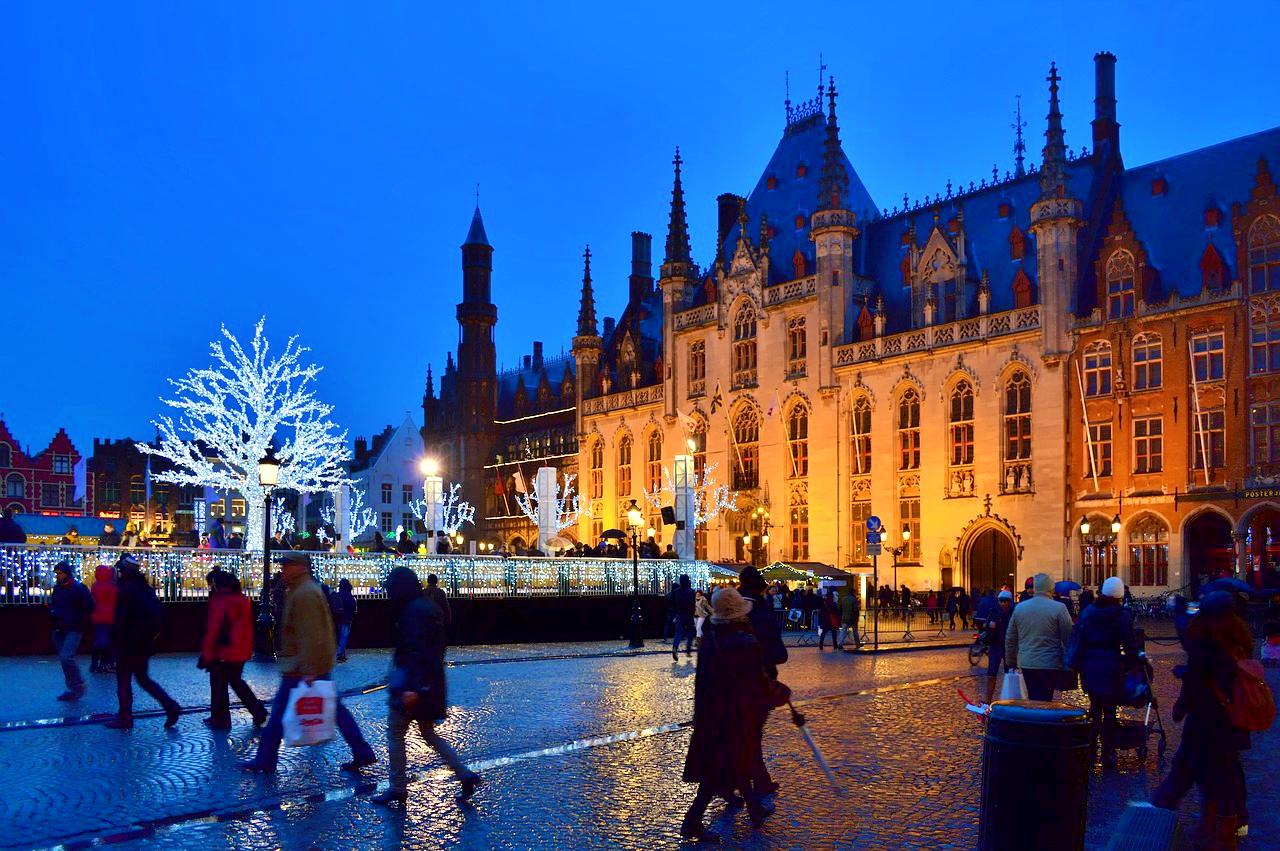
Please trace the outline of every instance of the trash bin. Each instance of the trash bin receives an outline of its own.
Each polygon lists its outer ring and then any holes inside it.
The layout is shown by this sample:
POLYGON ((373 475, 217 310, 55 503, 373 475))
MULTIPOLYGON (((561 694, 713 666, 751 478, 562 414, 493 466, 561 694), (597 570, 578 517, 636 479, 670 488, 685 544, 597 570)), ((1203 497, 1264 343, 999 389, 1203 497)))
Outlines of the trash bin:
POLYGON ((1018 701, 996 701, 988 716, 983 755, 979 848, 985 851, 1003 851, 1007 849, 1081 849, 1084 845, 1088 783, 1091 758, 1091 728, 1087 710, 1059 702, 1018 701))

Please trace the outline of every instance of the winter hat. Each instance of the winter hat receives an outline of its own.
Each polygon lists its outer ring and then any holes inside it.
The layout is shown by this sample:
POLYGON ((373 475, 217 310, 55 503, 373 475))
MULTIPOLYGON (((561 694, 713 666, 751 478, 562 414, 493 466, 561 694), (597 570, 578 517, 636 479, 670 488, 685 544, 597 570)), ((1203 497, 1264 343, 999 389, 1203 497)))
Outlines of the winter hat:
POLYGON ((56 564, 53 568, 55 572, 61 572, 71 576, 72 572, 70 565, 67 561, 63 560, 56 564))
POLYGON ((1051 595, 1053 589, 1051 577, 1046 573, 1037 573, 1033 578, 1033 593, 1037 595, 1051 595))
POLYGON ((739 586, 741 590, 750 593, 762 590, 767 586, 759 570, 754 566, 748 566, 741 573, 739 579, 739 586))
POLYGON ((1004 588, 997 596, 997 600, 1012 600, 1013 596, 1012 592, 1004 588))
POLYGON ((721 623, 746 617, 752 609, 753 605, 752 601, 743 598, 737 589, 729 588, 722 588, 714 593, 712 597, 712 605, 713 613, 710 620, 714 623, 721 623))
POLYGON ((129 554, 125 554, 120 557, 116 563, 116 569, 122 572, 128 571, 137 572, 141 572, 141 565, 133 555, 129 554))
POLYGON ((1101 586, 1101 593, 1103 596, 1117 599, 1123 599, 1125 587, 1123 581, 1117 576, 1113 576, 1106 579, 1101 586))

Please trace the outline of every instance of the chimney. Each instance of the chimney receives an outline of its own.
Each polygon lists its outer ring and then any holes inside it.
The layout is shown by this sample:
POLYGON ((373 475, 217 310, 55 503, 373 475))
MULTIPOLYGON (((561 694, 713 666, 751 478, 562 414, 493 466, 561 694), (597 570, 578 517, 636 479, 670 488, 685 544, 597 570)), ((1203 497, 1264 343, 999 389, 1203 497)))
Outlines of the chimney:
POLYGON ((535 371, 542 371, 544 361, 543 352, 543 343, 540 341, 533 341, 532 366, 535 371))
POLYGON ((652 236, 642 232, 632 232, 632 254, 629 296, 630 303, 636 304, 653 291, 653 285, 651 251, 652 236))
POLYGON ((355 442, 354 454, 356 462, 362 462, 367 453, 367 443, 365 437, 356 437, 355 442))
POLYGON ((603 332, 602 337, 607 338, 612 335, 615 328, 615 319, 612 317, 606 316, 603 321, 603 332))
POLYGON ((529 370, 532 365, 532 355, 523 355, 523 370, 529 370))
POLYGON ((737 195, 730 193, 725 193, 718 196, 717 260, 722 259, 726 240, 730 231, 737 222, 744 199, 737 195))
POLYGON ((1117 119, 1115 88, 1115 71, 1116 57, 1112 53, 1104 51, 1095 54, 1095 117, 1091 124, 1095 154, 1104 160, 1119 156, 1119 126, 1117 119))

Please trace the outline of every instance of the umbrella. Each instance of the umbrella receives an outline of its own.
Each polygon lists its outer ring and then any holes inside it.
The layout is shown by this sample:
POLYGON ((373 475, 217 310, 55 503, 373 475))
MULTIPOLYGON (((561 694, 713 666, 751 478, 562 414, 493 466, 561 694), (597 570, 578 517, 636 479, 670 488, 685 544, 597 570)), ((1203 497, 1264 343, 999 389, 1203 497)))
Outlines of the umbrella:
POLYGON ((1078 591, 1082 589, 1080 584, 1070 580, 1063 580, 1055 583, 1054 588, 1055 595, 1062 596, 1067 596, 1073 591, 1078 591))
POLYGON ((626 540, 628 536, 625 532, 615 528, 616 529, 609 529, 602 532, 600 537, 604 539, 611 539, 626 540))
POLYGON ((1247 583, 1237 578, 1231 577, 1223 577, 1212 581, 1203 586, 1201 590, 1202 595, 1217 591, 1239 592, 1244 593, 1250 593, 1252 589, 1247 583))
POLYGON ((837 792, 844 791, 835 777, 812 735, 807 729, 805 717, 796 709, 789 699, 787 704, 791 712, 792 720, 810 748, 818 765, 837 792))
POLYGON ((553 550, 564 550, 571 549, 574 545, 574 541, 561 536, 554 536, 546 541, 547 546, 553 550))

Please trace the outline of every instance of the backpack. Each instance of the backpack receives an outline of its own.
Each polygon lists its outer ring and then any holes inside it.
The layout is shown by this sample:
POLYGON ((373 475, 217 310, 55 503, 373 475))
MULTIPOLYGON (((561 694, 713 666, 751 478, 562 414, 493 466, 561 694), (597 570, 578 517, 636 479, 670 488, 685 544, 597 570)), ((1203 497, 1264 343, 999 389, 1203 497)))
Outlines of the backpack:
POLYGON ((1259 661, 1250 658, 1237 661, 1237 669, 1229 699, 1215 684, 1214 689, 1233 726, 1241 730, 1252 732, 1266 731, 1273 725, 1276 714, 1275 697, 1265 679, 1263 667, 1259 661))

